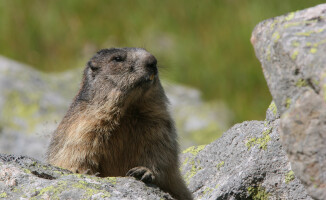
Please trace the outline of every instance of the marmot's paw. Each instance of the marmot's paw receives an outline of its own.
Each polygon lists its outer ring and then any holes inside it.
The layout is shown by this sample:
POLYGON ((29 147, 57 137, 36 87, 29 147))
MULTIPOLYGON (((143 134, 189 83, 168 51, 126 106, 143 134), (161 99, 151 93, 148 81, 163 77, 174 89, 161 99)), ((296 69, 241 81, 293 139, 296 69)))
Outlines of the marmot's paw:
POLYGON ((144 182, 145 183, 152 183, 154 181, 155 177, 150 169, 146 168, 147 167, 143 167, 139 166, 141 167, 136 167, 129 170, 126 175, 127 176, 135 177, 135 178, 144 182))

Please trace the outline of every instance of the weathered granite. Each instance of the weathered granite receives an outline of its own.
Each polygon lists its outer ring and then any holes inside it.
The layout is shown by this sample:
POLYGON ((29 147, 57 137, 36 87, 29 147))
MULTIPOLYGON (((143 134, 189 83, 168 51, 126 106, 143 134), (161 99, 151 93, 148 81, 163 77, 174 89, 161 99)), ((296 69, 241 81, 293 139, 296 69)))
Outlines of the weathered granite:
POLYGON ((304 187, 299 180, 295 177, 285 152, 282 148, 279 138, 278 128, 279 126, 279 119, 272 121, 255 121, 245 122, 236 125, 226 132, 221 138, 206 146, 191 147, 183 152, 182 159, 182 165, 181 169, 189 188, 196 199, 261 199, 265 200, 270 199, 311 199, 307 194, 304 187))
POLYGON ((138 181, 133 178, 116 177, 102 178, 86 175, 74 174, 69 171, 49 165, 28 157, 22 156, 15 156, 0 154, 0 198, 11 199, 77 199, 111 199, 115 200, 126 199, 173 199, 169 194, 163 192, 154 185, 147 185, 140 181, 138 181))
POLYGON ((256 54, 261 63, 265 77, 274 101, 281 115, 280 132, 283 146, 287 153, 296 176, 302 181, 311 196, 316 199, 326 199, 326 119, 325 115, 326 111, 326 22, 326 3, 312 8, 290 13, 286 15, 266 20, 257 25, 252 35, 251 41, 254 46, 256 54))

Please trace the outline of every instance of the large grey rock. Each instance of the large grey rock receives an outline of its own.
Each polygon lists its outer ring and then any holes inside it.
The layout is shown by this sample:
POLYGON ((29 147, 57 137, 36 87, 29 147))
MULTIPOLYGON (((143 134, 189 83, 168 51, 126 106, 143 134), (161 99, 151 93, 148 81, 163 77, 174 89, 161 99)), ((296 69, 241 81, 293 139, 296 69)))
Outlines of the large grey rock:
POLYGON ((182 159, 182 172, 190 190, 194 195, 196 199, 261 199, 265 200, 270 199, 311 199, 307 194, 304 187, 294 175, 286 155, 279 141, 278 126, 279 128, 279 119, 271 121, 257 121, 245 122, 236 125, 226 132, 221 138, 206 146, 191 147, 183 152, 182 159))
MULTIPOLYGON (((49 139, 51 134, 55 129, 65 113, 74 96, 77 92, 82 75, 82 69, 78 69, 56 74, 45 74, 37 71, 28 66, 8 59, 0 56, 0 145, 0 152, 9 154, 24 155, 31 156, 40 160, 44 160, 44 153, 48 145, 49 139)), ((171 111, 175 118, 180 138, 182 148, 212 141, 218 137, 229 127, 232 115, 226 106, 222 103, 206 103, 202 101, 199 90, 173 84, 164 83, 167 94, 171 101, 171 111)))
POLYGON ((263 22, 258 25, 253 32, 251 41, 254 46, 256 54, 262 65, 265 77, 274 101, 281 115, 281 122, 280 131, 282 142, 292 164, 293 169, 297 177, 301 179, 311 196, 316 199, 326 199, 326 115, 326 48, 326 3, 315 7, 300 11, 290 13, 286 15, 270 19, 263 22))
POLYGON ((69 171, 46 164, 45 164, 34 159, 22 156, 13 156, 0 154, 0 198, 11 199, 63 199, 71 199, 75 200, 80 199, 111 199, 115 200, 126 199, 146 199, 150 200, 155 199, 173 199, 169 194, 163 192, 154 185, 146 185, 143 183, 132 178, 115 177, 103 178, 85 175, 73 174, 69 171))

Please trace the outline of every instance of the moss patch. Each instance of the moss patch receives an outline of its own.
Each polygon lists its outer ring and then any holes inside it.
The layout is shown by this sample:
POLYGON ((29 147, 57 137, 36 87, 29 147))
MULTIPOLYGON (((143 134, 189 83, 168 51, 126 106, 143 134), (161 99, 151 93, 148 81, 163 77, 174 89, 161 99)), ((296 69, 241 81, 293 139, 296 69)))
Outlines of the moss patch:
POLYGON ((265 150, 267 149, 267 143, 271 140, 269 134, 271 133, 272 129, 273 128, 270 128, 262 132, 262 137, 256 137, 249 139, 249 140, 246 144, 246 145, 249 151, 251 148, 252 147, 256 145, 259 145, 259 148, 265 150))
POLYGON ((268 198, 269 194, 267 193, 263 187, 259 186, 260 187, 248 187, 247 192, 248 190, 249 196, 252 198, 250 199, 257 200, 268 200, 268 198))
POLYGON ((288 172, 285 176, 285 183, 287 184, 293 180, 295 179, 294 173, 292 170, 288 172))

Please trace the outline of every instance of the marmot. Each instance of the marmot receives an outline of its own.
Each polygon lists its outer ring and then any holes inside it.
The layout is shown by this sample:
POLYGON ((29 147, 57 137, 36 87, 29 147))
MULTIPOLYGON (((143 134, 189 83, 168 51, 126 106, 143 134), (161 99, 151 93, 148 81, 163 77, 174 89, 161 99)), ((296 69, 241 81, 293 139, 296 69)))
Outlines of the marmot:
POLYGON ((146 183, 153 183, 177 199, 182 200, 192 199, 192 195, 188 190, 180 174, 178 157, 179 147, 174 123, 168 111, 168 101, 158 76, 157 61, 155 57, 144 49, 140 48, 112 48, 98 51, 88 62, 84 71, 80 90, 74 99, 67 113, 52 136, 47 155, 47 159, 50 164, 68 169, 77 173, 86 173, 102 177, 113 176, 131 176, 141 180, 146 183))

